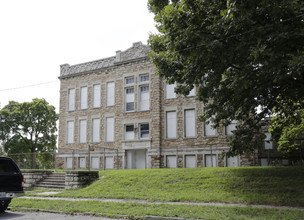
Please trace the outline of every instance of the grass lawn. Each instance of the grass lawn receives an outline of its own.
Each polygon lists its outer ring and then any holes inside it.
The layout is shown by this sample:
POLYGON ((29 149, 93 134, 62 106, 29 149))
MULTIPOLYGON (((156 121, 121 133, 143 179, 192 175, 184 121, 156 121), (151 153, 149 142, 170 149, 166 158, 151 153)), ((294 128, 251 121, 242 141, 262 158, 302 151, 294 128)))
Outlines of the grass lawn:
POLYGON ((269 209, 262 208, 240 207, 223 207, 209 206, 187 205, 170 205, 164 204, 160 205, 156 204, 141 204, 132 202, 128 203, 101 202, 97 201, 66 201, 58 200, 54 201, 50 200, 28 199, 17 198, 12 200, 11 206, 13 210, 20 210, 20 207, 29 208, 36 210, 52 210, 73 213, 83 213, 88 212, 95 215, 110 217, 123 217, 122 215, 127 216, 132 219, 144 218, 146 216, 153 216, 176 217, 190 219, 235 219, 262 219, 266 220, 273 219, 303 219, 304 215, 304 210, 291 210, 269 209))
POLYGON ((151 201, 180 201, 203 202, 215 202, 234 203, 257 204, 297 206, 304 207, 304 168, 296 167, 242 167, 240 168, 209 168, 165 169, 125 170, 118 170, 100 171, 100 179, 89 186, 84 188, 73 190, 67 190, 53 196, 88 198, 110 198, 141 199, 151 201))

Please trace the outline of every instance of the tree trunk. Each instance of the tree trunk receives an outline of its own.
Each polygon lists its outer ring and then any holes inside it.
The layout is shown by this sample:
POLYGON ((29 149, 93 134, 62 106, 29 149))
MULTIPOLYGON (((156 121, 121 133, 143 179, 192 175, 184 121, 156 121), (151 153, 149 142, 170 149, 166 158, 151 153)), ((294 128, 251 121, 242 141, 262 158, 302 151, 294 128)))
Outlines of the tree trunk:
POLYGON ((31 154, 32 165, 31 168, 34 169, 36 168, 36 159, 35 150, 32 149, 31 154))

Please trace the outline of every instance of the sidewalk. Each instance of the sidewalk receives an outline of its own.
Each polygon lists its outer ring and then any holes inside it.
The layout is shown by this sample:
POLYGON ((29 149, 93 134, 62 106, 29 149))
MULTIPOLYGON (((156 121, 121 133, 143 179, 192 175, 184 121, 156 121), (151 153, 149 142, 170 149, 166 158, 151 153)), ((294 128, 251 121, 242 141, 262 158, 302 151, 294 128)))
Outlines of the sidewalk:
POLYGON ((243 207, 264 208, 273 209, 292 210, 304 210, 304 207, 294 207, 284 206, 262 205, 250 205, 238 203, 225 203, 203 202, 150 202, 145 200, 125 199, 110 199, 88 198, 80 198, 58 197, 47 197, 27 196, 23 196, 19 198, 32 199, 51 200, 55 200, 76 201, 94 201, 107 202, 128 203, 134 203, 149 204, 153 205, 154 204, 159 204, 180 205, 188 205, 209 206, 230 207, 243 207))

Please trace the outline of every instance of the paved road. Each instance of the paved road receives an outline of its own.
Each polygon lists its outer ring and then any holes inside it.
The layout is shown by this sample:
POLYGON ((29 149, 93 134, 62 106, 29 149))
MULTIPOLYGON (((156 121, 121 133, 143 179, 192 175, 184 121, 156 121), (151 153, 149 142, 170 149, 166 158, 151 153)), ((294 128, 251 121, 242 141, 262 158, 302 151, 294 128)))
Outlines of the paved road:
POLYGON ((90 216, 73 215, 59 214, 48 213, 38 212, 18 212, 6 211, 5 213, 1 213, 0 215, 0 219, 3 220, 84 220, 82 219, 89 220, 109 220, 109 218, 96 217, 90 216))

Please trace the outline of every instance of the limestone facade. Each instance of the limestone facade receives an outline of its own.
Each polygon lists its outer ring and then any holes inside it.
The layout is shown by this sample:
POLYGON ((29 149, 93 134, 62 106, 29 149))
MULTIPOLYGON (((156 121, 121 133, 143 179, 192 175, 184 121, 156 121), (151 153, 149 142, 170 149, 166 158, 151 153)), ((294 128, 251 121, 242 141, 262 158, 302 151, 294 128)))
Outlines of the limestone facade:
POLYGON ((194 95, 185 97, 181 95, 168 99, 167 94, 172 87, 166 85, 166 81, 155 74, 155 68, 148 58, 149 47, 138 42, 125 51, 117 51, 116 56, 71 66, 67 64, 61 65, 60 80, 59 148, 60 155, 57 159, 57 164, 64 168, 79 168, 106 169, 162 168, 169 167, 195 167, 218 166, 234 166, 255 165, 256 161, 254 157, 250 159, 241 157, 227 158, 221 154, 228 150, 226 128, 224 127, 217 128, 215 134, 206 136, 207 128, 203 122, 198 121, 197 117, 203 112, 204 105, 196 99, 194 95))

